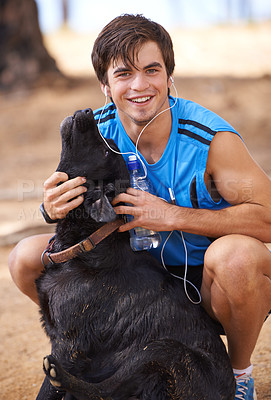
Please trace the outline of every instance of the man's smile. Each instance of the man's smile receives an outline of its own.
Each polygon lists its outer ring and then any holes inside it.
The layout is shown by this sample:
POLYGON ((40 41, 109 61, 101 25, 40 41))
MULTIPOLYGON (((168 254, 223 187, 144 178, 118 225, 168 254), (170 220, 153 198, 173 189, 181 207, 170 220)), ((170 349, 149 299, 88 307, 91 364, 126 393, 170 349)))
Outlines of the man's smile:
POLYGON ((145 97, 140 97, 129 99, 129 101, 136 103, 144 103, 148 101, 153 97, 149 96, 143 96, 145 97))

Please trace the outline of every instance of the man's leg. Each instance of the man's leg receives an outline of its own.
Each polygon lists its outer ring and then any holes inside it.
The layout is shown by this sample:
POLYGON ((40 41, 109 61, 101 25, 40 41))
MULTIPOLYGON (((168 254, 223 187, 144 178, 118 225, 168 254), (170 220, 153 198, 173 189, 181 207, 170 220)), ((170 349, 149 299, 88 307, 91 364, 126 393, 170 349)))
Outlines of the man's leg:
POLYGON ((19 242, 9 255, 9 260, 8 262, 11 275, 13 280, 19 289, 38 305, 39 305, 39 302, 35 284, 35 279, 37 279, 43 270, 43 265, 41 261, 41 256, 48 244, 49 239, 51 238, 52 234, 45 234, 28 237, 19 242))
POLYGON ((264 321, 271 307, 271 254, 265 245, 256 239, 240 235, 230 235, 216 240, 208 249, 205 256, 202 290, 203 304, 207 311, 223 325, 228 341, 228 349, 233 368, 240 369, 246 369, 251 363, 251 356, 264 321))

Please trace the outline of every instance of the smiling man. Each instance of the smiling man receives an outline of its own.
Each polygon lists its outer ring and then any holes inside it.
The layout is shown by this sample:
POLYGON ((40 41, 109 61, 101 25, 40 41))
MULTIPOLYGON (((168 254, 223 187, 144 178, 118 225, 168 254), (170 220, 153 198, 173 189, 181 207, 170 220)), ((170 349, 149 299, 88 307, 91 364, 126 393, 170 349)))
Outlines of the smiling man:
MULTIPOLYGON (((269 179, 251 157, 238 133, 224 120, 210 111, 193 102, 170 96, 169 91, 173 84, 174 56, 171 38, 163 27, 139 15, 124 15, 114 19, 102 31, 96 40, 92 54, 92 62, 102 89, 112 102, 95 113, 102 136, 114 139, 122 153, 139 153, 146 167, 148 175, 156 190, 156 196, 130 188, 115 198, 113 203, 116 214, 132 214, 134 219, 121 227, 120 232, 139 226, 161 232, 163 242, 159 248, 151 250, 152 254, 161 261, 161 249, 166 240, 164 259, 168 269, 183 277, 187 249, 188 263, 187 278, 197 286, 201 292, 203 306, 218 323, 218 329, 227 335, 229 354, 237 381, 236 399, 251 400, 256 398, 252 373, 251 357, 264 321, 271 307, 271 255, 264 243, 271 242, 271 183, 269 179), (118 204, 132 203, 133 208, 118 204), (173 192, 175 196, 175 204, 171 204, 173 192), (181 238, 185 240, 185 249, 181 238)), ((43 269, 40 256, 48 240, 48 235, 27 238, 16 246, 10 257, 10 268, 13 279, 20 289, 38 303, 34 282, 43 269)), ((72 209, 83 203, 84 177, 69 180, 66 174, 57 172, 53 174, 44 184, 44 215, 48 222, 63 218, 72 209)))
MULTIPOLYGON (((107 84, 102 84, 103 90, 107 90, 108 95, 113 99, 118 111, 118 115, 126 132, 128 132, 130 139, 135 143, 143 127, 148 123, 159 113, 169 108, 168 88, 171 84, 170 79, 167 75, 166 67, 160 50, 156 42, 151 41, 142 44, 136 55, 134 67, 131 64, 125 65, 123 60, 120 58, 113 60, 109 66, 107 73, 107 84)), ((158 120, 152 121, 152 130, 156 129, 156 135, 150 138, 145 135, 139 145, 142 149, 142 153, 148 162, 153 163, 159 160, 166 146, 171 130, 171 117, 170 113, 163 113, 158 120)))

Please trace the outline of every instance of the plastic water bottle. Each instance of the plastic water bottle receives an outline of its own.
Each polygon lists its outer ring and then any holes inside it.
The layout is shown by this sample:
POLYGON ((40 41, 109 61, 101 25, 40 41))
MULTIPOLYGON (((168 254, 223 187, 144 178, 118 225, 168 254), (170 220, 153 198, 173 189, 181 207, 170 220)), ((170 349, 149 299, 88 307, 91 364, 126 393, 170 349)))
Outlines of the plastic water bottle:
MULTIPOLYGON (((130 230, 130 243, 132 250, 137 251, 148 250, 152 248, 157 248, 161 242, 161 238, 160 233, 140 227, 137 227, 130 230)), ((130 174, 130 184, 132 188, 149 192, 153 194, 153 192, 150 181, 145 177, 144 179, 144 175, 141 171, 139 161, 135 155, 129 156, 128 167, 130 174)), ((132 216, 128 216, 128 220, 132 220, 134 218, 132 216)))

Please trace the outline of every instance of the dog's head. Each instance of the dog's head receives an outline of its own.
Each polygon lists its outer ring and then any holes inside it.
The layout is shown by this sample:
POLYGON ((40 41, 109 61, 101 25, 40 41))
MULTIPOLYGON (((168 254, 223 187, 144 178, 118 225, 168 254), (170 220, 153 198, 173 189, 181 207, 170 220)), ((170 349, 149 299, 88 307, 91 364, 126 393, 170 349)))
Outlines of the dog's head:
MULTIPOLYGON (((108 222, 115 219, 116 215, 111 204, 112 199, 119 193, 125 190, 129 185, 129 176, 128 171, 122 156, 114 152, 109 148, 101 137, 91 109, 76 111, 75 114, 64 119, 60 128, 62 140, 62 147, 61 158, 57 170, 67 173, 70 179, 80 176, 86 177, 87 181, 85 185, 88 189, 86 193, 83 207, 86 215, 88 215, 98 222, 108 222)), ((110 139, 106 141, 114 150, 119 151, 113 140, 110 139)))

